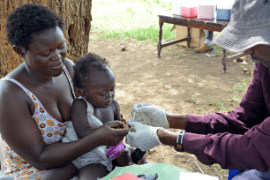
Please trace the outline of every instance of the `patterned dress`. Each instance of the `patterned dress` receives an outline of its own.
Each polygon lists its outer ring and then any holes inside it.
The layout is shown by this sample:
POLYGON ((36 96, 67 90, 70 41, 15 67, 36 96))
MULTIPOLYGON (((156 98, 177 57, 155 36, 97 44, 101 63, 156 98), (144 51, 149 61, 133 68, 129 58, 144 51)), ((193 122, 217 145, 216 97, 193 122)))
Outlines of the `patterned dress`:
MULTIPOLYGON (((23 89, 26 93, 32 100, 35 106, 35 111, 32 117, 35 122, 40 130, 42 136, 45 144, 47 145, 59 142, 65 134, 67 122, 63 123, 58 121, 51 116, 45 109, 41 103, 36 96, 21 84, 13 78, 6 77, 1 80, 7 80, 12 82, 16 84, 23 89)), ((41 171, 33 167, 12 150, 6 142, 2 139, 1 146, 1 151, 3 155, 3 168, 5 173, 11 177, 16 180, 39 180, 43 178, 43 174, 47 171, 41 171)), ((68 79, 70 83, 74 97, 75 97, 73 90, 72 82, 69 73, 64 66, 64 72, 68 79)))

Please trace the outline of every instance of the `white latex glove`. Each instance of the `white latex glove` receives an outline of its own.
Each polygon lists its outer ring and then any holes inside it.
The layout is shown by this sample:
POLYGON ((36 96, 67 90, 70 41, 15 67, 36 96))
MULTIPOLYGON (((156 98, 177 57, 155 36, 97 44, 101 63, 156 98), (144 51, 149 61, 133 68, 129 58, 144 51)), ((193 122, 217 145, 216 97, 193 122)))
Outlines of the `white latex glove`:
POLYGON ((136 103, 138 104, 134 104, 133 107, 131 114, 134 115, 135 112, 136 114, 134 121, 132 117, 129 121, 130 122, 138 122, 149 125, 157 127, 160 127, 169 128, 169 124, 164 110, 157 106, 153 104, 149 103, 136 103))
POLYGON ((158 129, 162 129, 162 127, 155 127, 142 124, 138 122, 128 122, 128 125, 136 129, 131 129, 126 137, 126 143, 133 147, 139 148, 143 151, 146 151, 154 147, 159 145, 163 145, 160 141, 157 135, 157 131, 158 129))

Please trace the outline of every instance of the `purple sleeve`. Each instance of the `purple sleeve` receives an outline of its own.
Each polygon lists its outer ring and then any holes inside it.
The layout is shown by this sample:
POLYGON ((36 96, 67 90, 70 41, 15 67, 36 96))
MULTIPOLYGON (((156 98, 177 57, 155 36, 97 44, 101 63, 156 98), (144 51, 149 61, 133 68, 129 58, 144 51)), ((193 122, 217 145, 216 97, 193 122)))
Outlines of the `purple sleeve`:
POLYGON ((269 70, 261 66, 256 66, 253 79, 240 105, 236 110, 225 113, 218 113, 203 115, 187 115, 187 124, 186 133, 184 137, 183 147, 184 151, 195 154, 201 162, 208 165, 216 163, 220 164, 224 168, 228 169, 232 168, 237 169, 256 169, 260 171, 266 171, 270 169, 270 143, 264 143, 266 142, 270 142, 270 118, 265 99, 268 95, 265 92, 270 90, 270 81, 268 80, 269 87, 264 87, 264 77, 270 79, 269 70))

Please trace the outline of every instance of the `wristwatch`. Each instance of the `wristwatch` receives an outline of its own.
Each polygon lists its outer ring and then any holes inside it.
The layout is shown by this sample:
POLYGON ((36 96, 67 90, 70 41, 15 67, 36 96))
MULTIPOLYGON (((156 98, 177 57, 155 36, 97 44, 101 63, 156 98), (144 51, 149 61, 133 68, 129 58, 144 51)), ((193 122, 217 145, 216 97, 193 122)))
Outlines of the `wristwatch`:
POLYGON ((183 152, 183 140, 185 132, 186 131, 179 131, 177 135, 176 143, 175 148, 175 150, 179 152, 183 152))

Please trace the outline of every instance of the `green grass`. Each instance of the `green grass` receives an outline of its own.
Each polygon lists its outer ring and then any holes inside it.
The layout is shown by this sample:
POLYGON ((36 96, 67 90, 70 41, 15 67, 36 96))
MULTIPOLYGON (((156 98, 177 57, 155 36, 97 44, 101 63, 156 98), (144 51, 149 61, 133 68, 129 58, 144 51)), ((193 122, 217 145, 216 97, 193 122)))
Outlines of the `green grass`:
POLYGON ((233 88, 229 88, 228 91, 233 92, 244 92, 248 89, 247 88, 248 83, 244 80, 240 80, 241 84, 239 85, 234 85, 234 87, 233 88))
POLYGON ((173 53, 173 56, 179 58, 183 57, 182 56, 182 53, 173 53))
MULTIPOLYGON (((156 44, 158 42, 159 32, 159 25, 158 23, 159 19, 157 15, 160 13, 172 12, 172 6, 171 2, 164 2, 161 0, 138 0, 134 1, 130 0, 117 0, 115 1, 100 1, 92 4, 92 14, 91 31, 98 32, 100 40, 101 39, 111 38, 116 39, 126 39, 133 38, 144 41, 148 43, 152 43, 156 44), (117 3, 117 5, 114 4, 117 3)), ((164 23, 163 27, 163 31, 162 40, 169 41, 175 38, 176 34, 175 35, 176 31, 170 32, 172 25, 170 24, 164 23)))
POLYGON ((224 104, 221 102, 217 100, 213 99, 208 101, 210 101, 210 105, 211 104, 218 107, 223 113, 228 112, 226 105, 227 104, 224 104))
POLYGON ((199 109, 197 109, 196 112, 196 114, 201 114, 201 110, 199 109))
POLYGON ((192 97, 186 101, 191 102, 194 104, 196 104, 197 97, 192 97))
POLYGON ((239 101, 243 98, 240 97, 235 97, 231 98, 229 98, 227 99, 233 102, 238 101, 239 101))
MULTIPOLYGON (((220 47, 214 44, 213 43, 214 49, 214 50, 217 54, 222 53, 223 55, 223 49, 220 47)), ((226 53, 227 56, 231 56, 231 55, 235 54, 235 53, 227 50, 226 53)))
MULTIPOLYGON (((218 107, 221 112, 225 113, 233 109, 234 108, 227 108, 227 104, 225 104, 220 101, 216 99, 210 99, 210 96, 208 96, 209 98, 210 105, 213 105, 218 107)), ((248 84, 246 80, 240 80, 239 79, 240 83, 236 85, 235 84, 233 88, 229 88, 228 91, 233 92, 245 92, 247 89, 248 84)), ((233 98, 228 98, 229 101, 234 102, 241 101, 242 98, 240 97, 231 97, 233 98)))

